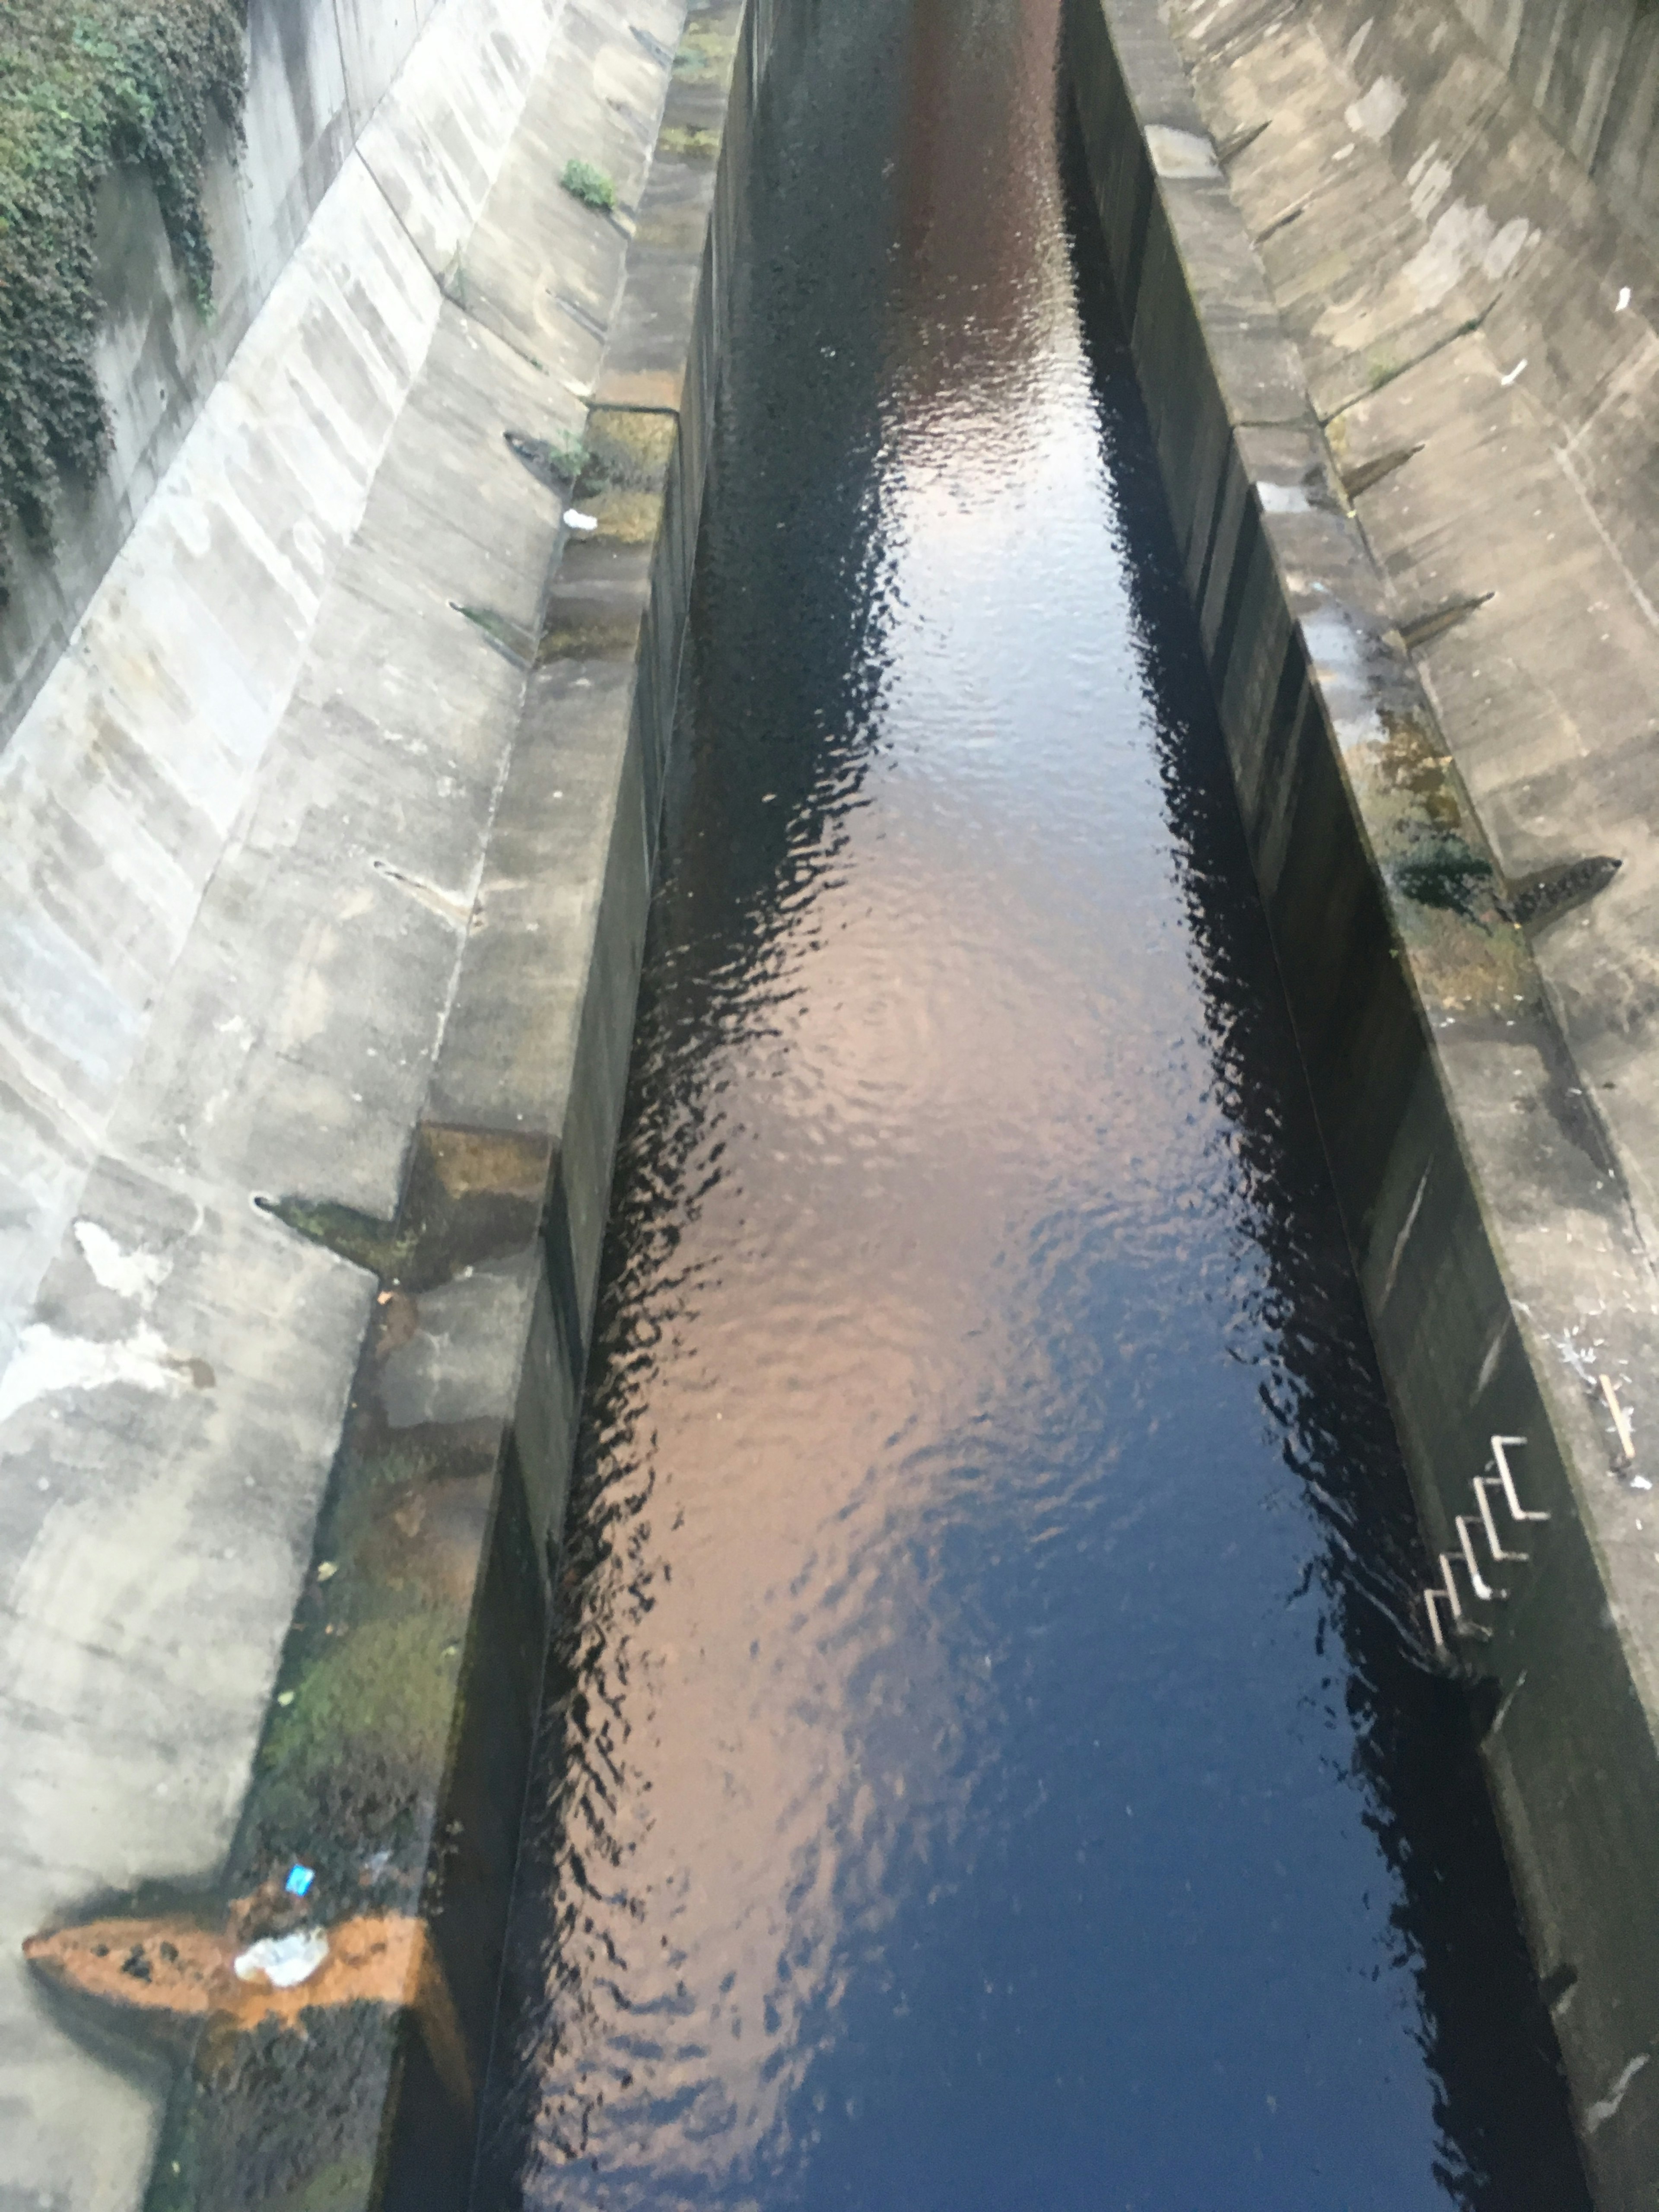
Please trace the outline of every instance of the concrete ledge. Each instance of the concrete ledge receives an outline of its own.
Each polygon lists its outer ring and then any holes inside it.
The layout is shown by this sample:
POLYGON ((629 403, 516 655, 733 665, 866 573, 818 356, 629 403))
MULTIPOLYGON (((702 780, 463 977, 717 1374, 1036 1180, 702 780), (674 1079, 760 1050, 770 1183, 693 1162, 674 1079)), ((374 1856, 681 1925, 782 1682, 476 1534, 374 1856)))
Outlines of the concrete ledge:
POLYGON ((1261 884, 1429 1543, 1425 1584, 1448 1554, 1466 1635, 1447 1637, 1477 1689, 1486 1764, 1537 1963, 1555 2019, 1597 2201, 1612 2207, 1650 2203, 1659 2140, 1659 1886, 1652 1880, 1659 1814, 1654 1654, 1659 1648, 1659 1510, 1609 1474, 1611 1427, 1560 1345, 1593 1344, 1611 1373, 1650 1371, 1659 1352, 1655 1278, 1615 1160, 1579 1081, 1532 954, 1341 488, 1309 392, 1177 54, 1153 0, 1073 0, 1066 16, 1067 59, 1093 180, 1261 884), (1486 1552, 1474 1484, 1493 1468, 1492 1436, 1525 1437, 1510 1453, 1522 1504, 1549 1520, 1511 1522, 1499 1490, 1487 1494, 1519 1559, 1501 1567, 1505 1598, 1480 1599, 1463 1564, 1456 1520, 1467 1516, 1486 1552))

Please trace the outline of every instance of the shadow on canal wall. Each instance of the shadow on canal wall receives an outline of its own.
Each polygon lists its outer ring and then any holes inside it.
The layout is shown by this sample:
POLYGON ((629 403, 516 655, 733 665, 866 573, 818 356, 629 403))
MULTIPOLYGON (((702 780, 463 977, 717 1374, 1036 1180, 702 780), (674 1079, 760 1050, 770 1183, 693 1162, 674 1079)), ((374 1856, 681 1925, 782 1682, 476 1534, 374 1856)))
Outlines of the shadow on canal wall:
MULTIPOLYGON (((1376 1443, 1393 1425, 1376 1362, 1347 1348, 1370 1345, 1364 1315, 1307 1310, 1308 1283, 1354 1287, 1341 1218, 1332 1208, 1321 1131, 1306 1089, 1283 1078, 1299 1046, 1277 994, 1269 998, 1252 981, 1273 957, 1244 845, 1235 787, 1214 724, 1215 708, 1200 655, 1180 650, 1192 636, 1192 611, 1153 452, 1114 436, 1115 410, 1102 406, 1110 467, 1158 548, 1127 570, 1141 649, 1154 667, 1147 688, 1171 709, 1158 761, 1187 895, 1216 1086, 1235 1133, 1252 1236, 1270 1267, 1277 1366, 1273 1400, 1296 1407, 1284 1430, 1300 1447, 1294 1464, 1322 1536, 1316 1577, 1335 1646, 1347 1654, 1346 1707, 1356 1725, 1355 1770, 1369 1801, 1368 1820, 1399 1882, 1398 1938, 1415 1962, 1449 2186, 1492 2212, 1531 2203, 1575 2203, 1584 2186, 1571 2155, 1556 2037, 1513 1917, 1509 1869, 1477 1762, 1462 1754, 1474 1735, 1467 1687, 1432 1662, 1420 1616, 1421 1533, 1401 1462, 1376 1443), (1518 2098, 1496 2069, 1513 2063, 1490 2030, 1496 2018, 1509 2023, 1534 2066, 1531 2098, 1518 2098), (1310 1267, 1295 1241, 1324 1233, 1342 1246, 1340 1261, 1310 1267)), ((1115 306, 1111 270, 1092 202, 1079 117, 1066 87, 1060 120, 1083 331, 1097 385, 1137 374, 1115 306)))
POLYGON ((1381 1362, 1431 1545, 1420 1579, 1435 1583, 1446 1641, 1474 1681, 1485 1759, 1540 1976, 1550 1998, 1597 2200, 1611 2207, 1647 2203, 1659 2148, 1659 1917, 1650 1873, 1659 1788, 1637 1609, 1612 1588, 1607 1516, 1639 1514, 1642 1494, 1609 1480, 1607 1441, 1555 1342, 1583 1318, 1576 1283, 1534 1231, 1570 1224, 1594 1252, 1593 1287, 1633 1315, 1650 1310, 1645 1259, 1607 1143, 1584 1101, 1550 1002, 1343 493, 1314 408, 1174 46, 1153 6, 1130 0, 1076 0, 1067 11, 1068 64, 1113 274, 1150 414, 1186 586, 1194 601, 1253 858, 1291 1003, 1381 1362), (1510 1451, 1523 1506, 1550 1517, 1517 1525, 1496 1496, 1511 1562, 1489 1558, 1474 1483, 1493 1468, 1492 1436, 1526 1438, 1510 1451), (1471 1584, 1458 1516, 1510 1593, 1489 1604, 1471 1584))

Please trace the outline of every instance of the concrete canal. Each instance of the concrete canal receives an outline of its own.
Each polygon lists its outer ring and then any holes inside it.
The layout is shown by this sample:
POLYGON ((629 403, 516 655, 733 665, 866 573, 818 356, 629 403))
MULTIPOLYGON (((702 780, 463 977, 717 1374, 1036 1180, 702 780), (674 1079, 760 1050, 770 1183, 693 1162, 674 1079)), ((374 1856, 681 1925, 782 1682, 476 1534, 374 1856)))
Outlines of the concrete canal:
POLYGON ((1058 72, 1055 0, 878 0, 787 12, 761 109, 631 1077, 474 2204, 1010 2212, 1016 2208, 1566 2208, 1585 2202, 1552 2031, 1528 1965, 1465 1704, 1424 1653, 1422 1547, 1259 902, 1058 72))

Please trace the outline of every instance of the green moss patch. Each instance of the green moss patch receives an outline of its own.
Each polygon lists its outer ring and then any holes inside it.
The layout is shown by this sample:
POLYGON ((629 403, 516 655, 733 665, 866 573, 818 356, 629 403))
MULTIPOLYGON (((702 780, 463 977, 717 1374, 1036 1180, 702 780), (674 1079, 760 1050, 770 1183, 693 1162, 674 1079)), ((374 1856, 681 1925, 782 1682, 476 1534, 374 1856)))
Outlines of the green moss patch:
POLYGON ((0 0, 0 605, 6 600, 9 570, 5 540, 15 526, 41 550, 51 545, 51 492, 55 477, 95 471, 107 447, 108 424, 92 360, 100 316, 95 290, 94 201, 100 180, 122 163, 141 167, 153 184, 173 252, 200 311, 209 311, 214 269, 202 195, 210 118, 216 113, 233 133, 240 131, 244 94, 245 0, 0 0))
POLYGON ((1457 837, 1425 838, 1394 860, 1390 871, 1401 892, 1421 905, 1459 914, 1470 921, 1481 921, 1494 905, 1496 887, 1493 871, 1489 862, 1457 837))
POLYGON ((721 143, 721 133, 717 130, 692 126, 669 125, 662 130, 658 141, 659 151, 701 166, 713 166, 718 159, 721 143))
POLYGON ((576 489, 579 498, 609 489, 658 490, 664 485, 678 439, 678 418, 672 412, 606 407, 594 410, 588 419, 586 453, 576 489))
POLYGON ((383 1221, 342 1203, 286 1196, 275 1200, 256 1199, 255 1203, 307 1240, 317 1243, 387 1281, 396 1282, 416 1255, 419 1242, 418 1228, 383 1221))
POLYGON ((683 82, 719 83, 728 78, 736 46, 737 25, 733 17, 711 12, 704 15, 692 15, 687 20, 673 65, 675 76, 683 82))
POLYGON ((283 1769, 285 1783, 303 1788, 330 1769, 380 1765, 428 1778, 434 1785, 441 1774, 453 1719, 464 1621, 436 1610, 362 1622, 307 1659, 299 1677, 292 1704, 279 1710, 262 1756, 267 1767, 283 1769))

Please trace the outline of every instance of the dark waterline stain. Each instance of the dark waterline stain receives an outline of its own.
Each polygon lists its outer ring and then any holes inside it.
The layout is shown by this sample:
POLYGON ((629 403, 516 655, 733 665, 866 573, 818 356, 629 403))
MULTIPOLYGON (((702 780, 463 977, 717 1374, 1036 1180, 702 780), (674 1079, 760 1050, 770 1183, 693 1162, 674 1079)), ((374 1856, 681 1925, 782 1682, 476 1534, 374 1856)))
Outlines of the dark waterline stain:
POLYGON ((476 2207, 903 2208, 902 2212, 1468 2206, 1503 2212, 1584 2204, 1559 2081, 1460 1695, 1425 1665, 1412 1606, 1422 1551, 1243 845, 1135 388, 1055 94, 1055 0, 801 0, 788 11, 762 114, 737 341, 728 364, 562 1584, 476 2207))

